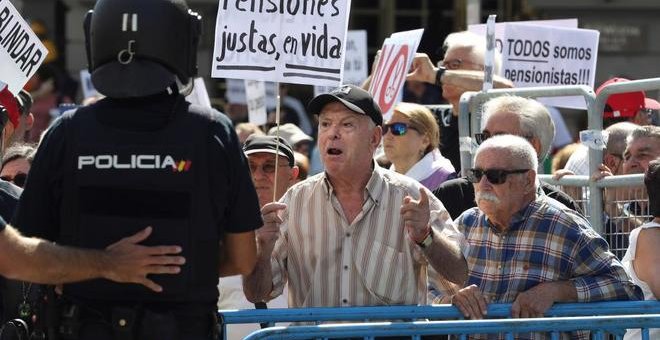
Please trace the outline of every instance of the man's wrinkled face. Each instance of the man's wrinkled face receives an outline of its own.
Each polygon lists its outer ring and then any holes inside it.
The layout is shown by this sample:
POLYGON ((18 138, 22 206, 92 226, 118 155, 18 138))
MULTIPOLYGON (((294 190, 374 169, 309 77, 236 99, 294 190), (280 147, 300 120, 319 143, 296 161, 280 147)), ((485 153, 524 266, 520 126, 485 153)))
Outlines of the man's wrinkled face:
POLYGON ((326 172, 332 175, 344 175, 349 177, 357 171, 371 166, 375 149, 380 141, 381 133, 380 128, 372 125, 369 117, 352 111, 339 102, 333 102, 324 106, 319 115, 318 140, 318 146, 326 172))
POLYGON ((275 189, 275 173, 277 168, 277 186, 275 200, 279 200, 294 182, 295 178, 294 169, 290 167, 286 157, 280 156, 276 168, 276 155, 271 153, 254 153, 247 156, 252 178, 259 200, 260 206, 273 201, 273 193, 275 189))
MULTIPOLYGON (((507 175, 505 181, 499 184, 492 183, 484 174, 478 183, 474 183, 475 195, 475 200, 480 210, 484 212, 487 216, 499 216, 505 214, 514 214, 520 205, 525 199, 524 173, 507 175)), ((512 164, 513 163, 509 152, 503 149, 493 148, 489 148, 480 152, 475 160, 474 168, 482 171, 493 170, 512 170, 520 168, 512 164)))
POLYGON ((649 162, 660 157, 660 138, 648 137, 641 137, 633 140, 627 147, 623 155, 624 160, 623 163, 623 174, 633 174, 644 173, 648 168, 649 162))
MULTIPOLYGON (((484 66, 473 54, 471 48, 463 47, 455 47, 447 50, 442 63, 447 69, 460 70, 483 70, 484 66)), ((447 84, 442 84, 442 94, 445 99, 453 105, 457 105, 460 99, 460 97, 466 90, 466 89, 447 84)))

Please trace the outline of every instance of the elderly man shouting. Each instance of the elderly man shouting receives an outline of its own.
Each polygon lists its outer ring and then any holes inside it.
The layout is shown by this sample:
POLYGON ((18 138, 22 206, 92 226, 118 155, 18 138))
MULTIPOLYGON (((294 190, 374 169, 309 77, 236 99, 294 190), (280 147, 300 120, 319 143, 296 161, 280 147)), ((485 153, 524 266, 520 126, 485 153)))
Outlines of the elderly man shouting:
POLYGON ((278 203, 267 204, 262 210, 265 225, 257 232, 258 263, 253 273, 244 278, 244 288, 247 298, 254 302, 268 300, 281 294, 284 284, 289 281, 289 307, 390 305, 397 304, 426 304, 427 268, 429 264, 443 277, 462 286, 467 276, 466 262, 459 249, 461 237, 441 203, 417 182, 397 173, 378 167, 373 160, 373 154, 381 139, 382 114, 369 93, 357 87, 348 85, 314 98, 309 104, 309 113, 319 114, 319 138, 318 145, 326 171, 293 186, 278 203))

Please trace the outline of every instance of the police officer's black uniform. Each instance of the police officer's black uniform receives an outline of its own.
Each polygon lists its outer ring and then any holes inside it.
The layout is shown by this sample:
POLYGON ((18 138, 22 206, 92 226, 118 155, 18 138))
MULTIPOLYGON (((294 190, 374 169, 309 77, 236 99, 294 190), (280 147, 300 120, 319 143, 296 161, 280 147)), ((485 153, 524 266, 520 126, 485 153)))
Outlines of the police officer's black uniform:
POLYGON ((102 248, 149 225, 155 227, 146 244, 180 244, 187 261, 178 275, 162 275, 153 278, 165 289, 160 294, 138 285, 119 284, 101 280, 65 285, 58 329, 62 338, 85 339, 127 339, 210 339, 214 329, 219 261, 218 256, 222 233, 251 231, 261 226, 258 201, 238 139, 228 118, 214 110, 197 107, 186 102, 174 83, 176 76, 180 82, 191 80, 196 70, 194 55, 201 18, 189 11, 182 0, 99 0, 86 19, 86 30, 92 80, 97 89, 109 97, 93 105, 65 113, 50 129, 38 149, 14 222, 26 234, 81 247, 102 248))

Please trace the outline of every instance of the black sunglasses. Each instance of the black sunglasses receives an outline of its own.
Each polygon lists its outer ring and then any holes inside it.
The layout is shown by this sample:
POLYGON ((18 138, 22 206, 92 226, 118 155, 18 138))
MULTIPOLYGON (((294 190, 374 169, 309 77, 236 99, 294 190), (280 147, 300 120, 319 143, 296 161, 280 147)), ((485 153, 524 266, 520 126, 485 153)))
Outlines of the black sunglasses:
POLYGON ((383 135, 387 134, 388 130, 395 136, 402 136, 406 134, 409 128, 410 129, 418 131, 416 128, 408 124, 400 122, 396 122, 398 123, 384 124, 382 126, 382 133, 383 135))
POLYGON ((528 172, 531 169, 518 169, 512 170, 492 169, 484 170, 476 168, 472 168, 467 171, 467 178, 470 182, 475 183, 479 183, 484 175, 491 184, 501 184, 505 183, 508 175, 513 174, 519 174, 528 172))
POLYGON ((5 181, 14 183, 17 186, 23 188, 27 179, 27 174, 23 173, 17 173, 14 177, 8 176, 1 176, 0 179, 1 179, 5 181))

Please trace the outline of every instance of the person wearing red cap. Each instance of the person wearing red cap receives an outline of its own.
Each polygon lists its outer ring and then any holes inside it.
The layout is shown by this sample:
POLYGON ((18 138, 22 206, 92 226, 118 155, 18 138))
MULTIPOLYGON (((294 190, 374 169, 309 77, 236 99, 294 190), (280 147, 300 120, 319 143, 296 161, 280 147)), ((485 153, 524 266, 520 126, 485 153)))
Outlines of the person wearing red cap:
MULTIPOLYGON (((645 108, 645 93, 642 91, 637 91, 631 92, 613 94, 608 97, 603 113, 604 123, 604 128, 619 122, 632 121, 638 112, 640 110, 645 108)), ((629 82, 630 80, 623 78, 615 77, 606 81, 597 88, 595 92, 598 96, 603 90, 603 89, 612 84, 618 83, 629 82)))
POLYGON ((2 117, 2 122, 7 121, 11 124, 4 124, 4 128, 2 131, 3 134, 2 139, 2 145, 0 148, 0 152, 4 150, 8 145, 10 139, 19 123, 20 110, 19 109, 19 103, 15 96, 9 91, 8 87, 5 87, 0 93, 0 104, 6 109, 7 117, 2 117))
POLYGON ((636 124, 641 125, 651 125, 660 126, 660 103, 652 98, 644 98, 644 108, 638 110, 636 114, 631 121, 636 124))
POLYGON ((26 141, 28 132, 31 130, 34 123, 34 117, 31 111, 32 106, 34 102, 30 93, 25 90, 21 90, 16 97, 18 104, 18 111, 19 115, 17 119, 17 123, 12 134, 9 139, 9 145, 5 145, 8 147, 16 143, 22 143, 26 141))

